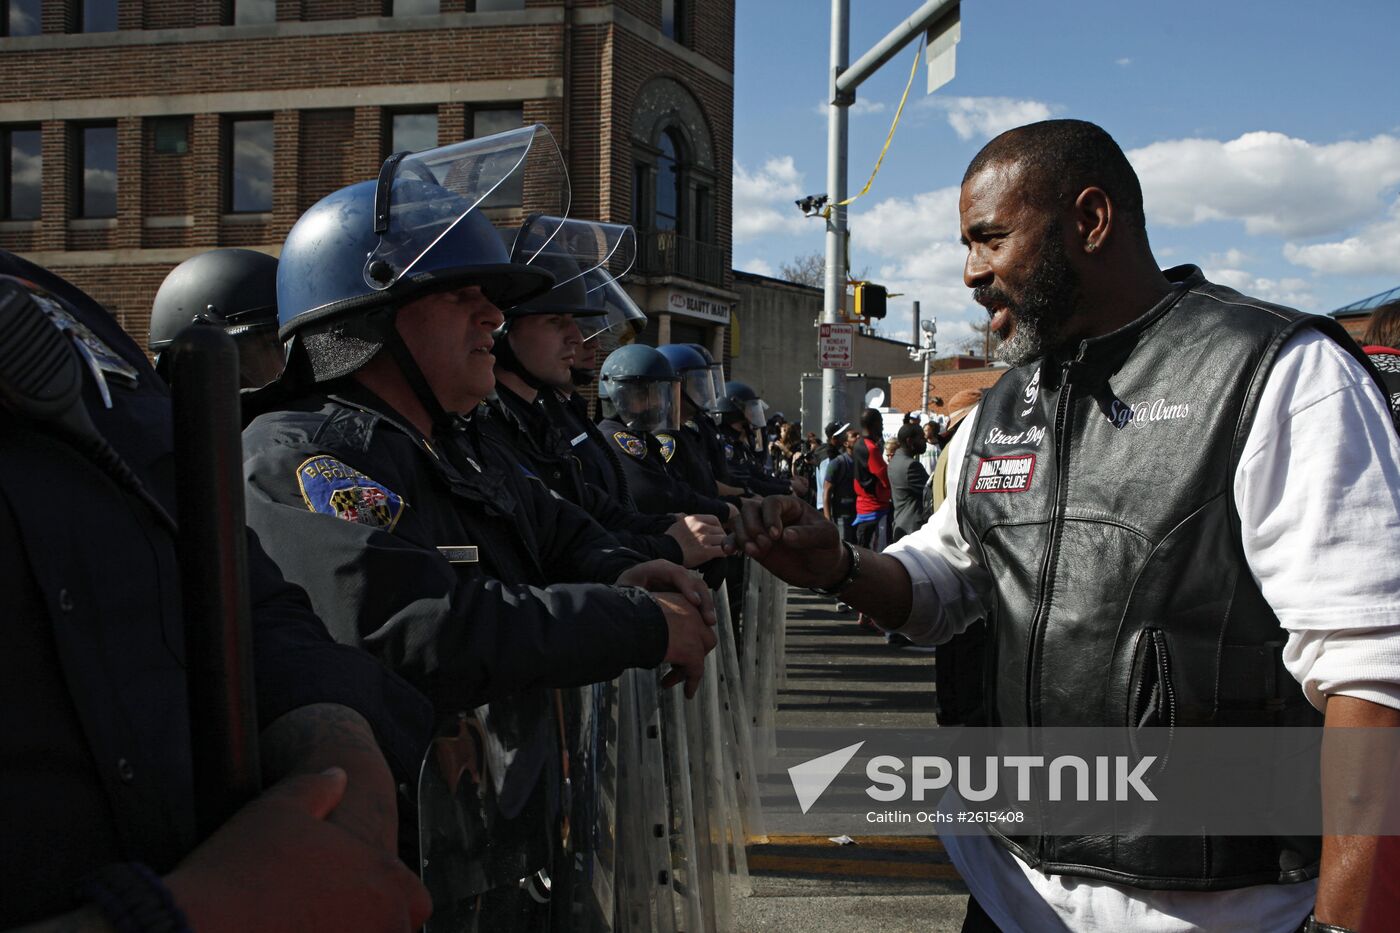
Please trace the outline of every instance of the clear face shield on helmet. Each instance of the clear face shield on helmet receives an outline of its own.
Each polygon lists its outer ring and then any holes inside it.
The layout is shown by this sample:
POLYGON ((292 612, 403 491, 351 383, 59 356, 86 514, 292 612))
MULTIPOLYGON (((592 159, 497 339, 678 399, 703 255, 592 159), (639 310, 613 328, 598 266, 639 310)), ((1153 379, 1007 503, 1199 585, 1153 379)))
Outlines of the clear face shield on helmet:
MULTIPOLYGON (((450 273, 456 263, 452 232, 470 212, 477 211, 499 228, 519 227, 528 214, 548 214, 560 219, 568 214, 570 191, 566 168, 554 138, 541 123, 489 136, 388 158, 381 169, 375 193, 374 229, 380 240, 364 264, 364 282, 379 291, 405 279, 415 280, 450 273)), ((517 263, 529 263, 548 245, 552 236, 540 235, 512 258, 517 263)))
POLYGON ((574 314, 584 342, 606 333, 613 333, 620 344, 627 344, 646 327, 646 315, 630 298, 617 280, 633 266, 637 252, 635 231, 632 226, 549 216, 535 216, 528 219, 516 236, 511 253, 517 260, 544 267, 556 275, 556 284, 551 292, 529 303, 528 307, 546 309, 556 295, 560 306, 556 312, 574 314), (561 275, 560 269, 571 270, 561 275))
POLYGON ((713 393, 716 400, 724 395, 724 389, 726 381, 722 362, 716 361, 710 365, 709 370, 713 385, 713 393))
POLYGON ((618 418, 633 431, 649 433, 664 430, 677 430, 678 420, 680 383, 676 381, 668 382, 640 381, 619 381, 611 387, 611 401, 617 412, 618 418))
POLYGON ((681 374, 681 391, 686 399, 703 411, 707 411, 712 408, 717 399, 715 392, 711 368, 685 370, 681 374))
POLYGON ((748 423, 757 429, 766 427, 767 411, 767 405, 760 399, 752 399, 739 404, 740 409, 748 423))
POLYGON ((620 346, 632 343, 647 326, 647 317, 612 274, 602 269, 598 269, 586 276, 589 286, 587 303, 590 309, 596 309, 597 313, 579 317, 578 323, 585 342, 606 334, 612 334, 620 346))

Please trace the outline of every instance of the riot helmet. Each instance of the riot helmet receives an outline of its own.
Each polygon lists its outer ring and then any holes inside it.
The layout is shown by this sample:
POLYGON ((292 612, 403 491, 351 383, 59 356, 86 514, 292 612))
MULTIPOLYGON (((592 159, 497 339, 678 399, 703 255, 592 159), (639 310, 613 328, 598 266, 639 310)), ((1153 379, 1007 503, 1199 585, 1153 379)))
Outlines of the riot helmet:
POLYGON ((722 361, 716 360, 710 350, 702 344, 687 344, 698 351, 705 359, 711 371, 713 386, 713 391, 716 401, 724 395, 725 378, 724 369, 722 361))
POLYGON ((179 331, 194 323, 208 323, 221 327, 232 336, 277 325, 276 279, 278 260, 267 254, 242 248, 224 248, 201 253, 177 265, 164 279, 153 301, 148 348, 157 351, 169 345, 179 331))
POLYGON ((661 346, 657 349, 670 363, 680 379, 680 391, 682 399, 702 412, 710 410, 716 400, 713 388, 712 374, 708 363, 692 343, 661 346))
POLYGON ((744 382, 730 381, 725 384, 725 397, 729 406, 718 409, 724 413, 741 415, 754 428, 763 428, 766 423, 766 405, 752 388, 744 382))
POLYGON ((286 381, 319 383, 350 374, 387 347, 435 422, 446 417, 393 325, 395 313, 405 304, 427 295, 475 285, 497 307, 508 307, 548 290, 554 282, 549 272, 529 265, 538 253, 525 253, 513 258, 486 215, 486 208, 508 209, 508 202, 523 198, 559 213, 567 209, 568 181, 555 141, 541 124, 385 160, 377 180, 358 183, 332 193, 307 210, 291 229, 282 250, 277 282, 279 334, 290 343, 286 381))
POLYGON ((680 381, 667 359, 656 349, 639 344, 632 344, 613 351, 604 362, 599 376, 599 398, 604 416, 621 421, 630 429, 639 433, 676 428, 678 421, 680 381))
MULTIPOLYGON (((153 302, 148 347, 155 352, 164 350, 181 330, 192 324, 207 324, 223 328, 238 343, 240 380, 244 388, 260 387, 279 377, 286 356, 276 333, 277 318, 276 283, 278 260, 269 255, 249 249, 225 248, 201 253, 175 266, 162 283, 153 302)), ((156 368, 163 377, 167 375, 165 353, 157 353, 156 368)))

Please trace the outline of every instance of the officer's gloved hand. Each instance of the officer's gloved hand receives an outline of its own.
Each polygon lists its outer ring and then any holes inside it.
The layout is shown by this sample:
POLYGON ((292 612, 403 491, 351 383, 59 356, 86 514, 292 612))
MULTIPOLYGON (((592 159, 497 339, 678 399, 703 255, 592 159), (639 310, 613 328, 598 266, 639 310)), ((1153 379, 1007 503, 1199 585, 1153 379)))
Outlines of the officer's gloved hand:
POLYGON ((848 560, 836 526, 803 500, 792 496, 771 496, 761 500, 745 499, 741 520, 737 522, 730 546, 755 559, 781 579, 793 585, 805 587, 832 586, 846 571, 848 560))
POLYGON ((677 541, 681 547, 684 567, 695 568, 710 560, 724 556, 723 546, 726 539, 724 527, 710 515, 681 516, 665 533, 677 541))
POLYGON ((790 479, 792 494, 801 498, 806 498, 810 488, 807 478, 799 476, 794 476, 790 479))
POLYGON ((368 844, 326 820, 345 794, 347 775, 335 767, 321 774, 302 774, 282 780, 240 810, 164 879, 191 926, 203 933, 229 933, 297 931, 407 931, 418 929, 432 912, 428 891, 395 855, 368 844))
POLYGON ((684 681, 686 698, 692 698, 697 691, 704 671, 705 657, 717 643, 712 614, 708 621, 700 614, 687 598, 678 594, 661 592, 652 594, 652 598, 662 610, 668 629, 668 640, 664 662, 671 666, 662 681, 662 687, 667 688, 684 681))

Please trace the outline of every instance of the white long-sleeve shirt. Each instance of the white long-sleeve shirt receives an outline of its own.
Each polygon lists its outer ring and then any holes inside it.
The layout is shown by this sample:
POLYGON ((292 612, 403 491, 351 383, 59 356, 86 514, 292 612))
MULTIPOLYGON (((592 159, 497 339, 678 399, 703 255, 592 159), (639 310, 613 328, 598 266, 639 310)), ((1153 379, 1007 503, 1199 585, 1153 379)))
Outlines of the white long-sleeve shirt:
MULTIPOLYGON (((1264 388, 1232 487, 1247 566, 1288 635, 1282 661, 1320 711, 1329 695, 1345 695, 1400 709, 1400 443, 1380 391, 1357 362, 1331 339, 1308 327, 1284 345, 1264 388)), ((978 900, 1003 930, 1040 931, 1059 923, 1083 931, 1294 930, 1310 908, 1317 884, 1267 885, 1220 892, 1152 891, 1039 872, 1026 866, 988 837, 946 836, 944 845, 978 900)), ((938 645, 983 616, 992 581, 976 561, 958 526, 956 494, 975 412, 951 442, 947 501, 924 527, 885 550, 906 568, 913 584, 913 609, 900 631, 918 643, 938 645)))

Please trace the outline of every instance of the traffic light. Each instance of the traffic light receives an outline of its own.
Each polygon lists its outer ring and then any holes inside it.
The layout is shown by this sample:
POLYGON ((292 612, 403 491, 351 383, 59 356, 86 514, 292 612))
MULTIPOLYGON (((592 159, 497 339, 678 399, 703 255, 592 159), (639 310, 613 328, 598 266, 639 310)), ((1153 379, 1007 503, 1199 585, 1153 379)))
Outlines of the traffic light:
POLYGON ((854 288, 854 316, 867 320, 878 319, 883 319, 886 315, 887 288, 868 282, 857 282, 854 288))

